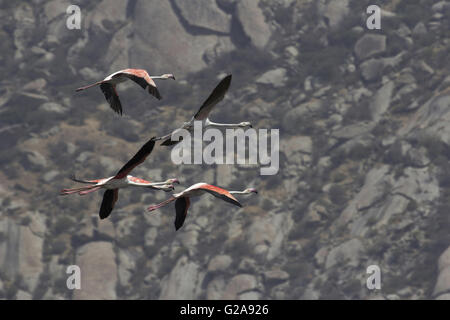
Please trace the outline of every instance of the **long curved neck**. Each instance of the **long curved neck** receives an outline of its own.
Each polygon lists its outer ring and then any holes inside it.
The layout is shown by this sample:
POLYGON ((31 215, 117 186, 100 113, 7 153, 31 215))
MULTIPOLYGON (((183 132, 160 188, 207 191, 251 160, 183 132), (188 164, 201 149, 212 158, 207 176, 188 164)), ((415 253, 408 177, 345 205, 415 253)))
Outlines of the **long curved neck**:
POLYGON ((244 190, 245 191, 229 191, 230 194, 248 194, 251 192, 248 192, 244 190))
POLYGON ((219 127, 236 128, 241 127, 241 125, 239 124, 233 124, 217 123, 210 121, 208 117, 205 121, 205 127, 219 127))
POLYGON ((162 76, 150 76, 151 79, 160 79, 165 80, 168 78, 166 77, 165 77, 161 75, 162 76))

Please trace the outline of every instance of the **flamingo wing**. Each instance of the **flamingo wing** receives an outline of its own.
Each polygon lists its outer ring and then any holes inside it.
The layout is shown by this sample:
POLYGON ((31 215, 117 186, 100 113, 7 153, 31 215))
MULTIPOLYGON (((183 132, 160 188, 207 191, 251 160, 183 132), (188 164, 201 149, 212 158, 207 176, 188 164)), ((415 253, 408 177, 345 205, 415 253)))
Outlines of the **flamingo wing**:
POLYGON ((122 76, 124 76, 140 85, 144 90, 145 89, 146 89, 148 85, 148 92, 159 100, 163 99, 162 98, 160 94, 154 81, 153 81, 145 70, 128 69, 119 74, 122 76))
POLYGON ((105 191, 101 205, 100 212, 99 210, 99 215, 100 219, 104 219, 108 217, 112 211, 116 202, 118 198, 118 189, 110 189, 105 191))
POLYGON ((198 187, 198 188, 203 190, 215 196, 216 197, 221 199, 227 202, 235 205, 239 207, 243 207, 242 206, 236 198, 226 190, 216 186, 205 184, 202 185, 198 187))
POLYGON ((115 179, 121 179, 125 177, 137 166, 144 162, 147 157, 152 151, 154 147, 155 143, 155 137, 152 137, 147 143, 142 146, 140 150, 135 154, 131 160, 130 160, 122 167, 114 178, 115 179))
POLYGON ((76 174, 72 174, 70 178, 72 180, 75 182, 83 183, 88 184, 96 184, 102 180, 102 179, 91 180, 79 179, 74 175, 76 174))
POLYGON ((193 118, 196 120, 203 120, 207 118, 209 114, 213 107, 223 99, 231 83, 232 75, 228 75, 223 79, 221 81, 215 88, 210 95, 203 104, 193 118))
POLYGON ((122 108, 121 103, 120 101, 114 85, 106 82, 100 84, 100 87, 105 96, 106 99, 109 103, 111 108, 117 113, 121 115, 122 115, 122 108))
POLYGON ((179 197, 175 202, 176 216, 174 224, 177 231, 183 225, 186 218, 188 209, 190 205, 190 199, 187 197, 179 197))

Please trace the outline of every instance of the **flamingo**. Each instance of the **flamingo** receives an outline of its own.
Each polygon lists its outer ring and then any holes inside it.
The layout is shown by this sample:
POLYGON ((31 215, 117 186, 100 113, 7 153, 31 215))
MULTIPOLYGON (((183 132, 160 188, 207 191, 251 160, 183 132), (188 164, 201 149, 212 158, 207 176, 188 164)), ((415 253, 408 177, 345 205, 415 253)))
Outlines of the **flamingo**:
POLYGON ((149 76, 146 70, 140 69, 124 69, 111 74, 102 80, 92 84, 76 89, 77 93, 78 92, 100 84, 100 88, 104 94, 106 99, 109 103, 111 108, 118 114, 122 115, 122 107, 116 89, 116 85, 126 81, 129 79, 137 83, 144 89, 148 88, 148 92, 159 100, 162 98, 153 79, 163 79, 161 80, 171 79, 175 80, 174 74, 164 74, 160 76, 149 76))
POLYGON ((169 146, 174 145, 181 141, 171 140, 171 135, 178 130, 185 129, 192 132, 194 125, 194 121, 204 121, 203 127, 208 128, 206 127, 226 128, 243 128, 252 127, 251 122, 241 122, 236 124, 232 124, 218 123, 214 122, 209 119, 209 114, 215 105, 221 101, 222 101, 231 83, 232 75, 229 75, 222 79, 212 92, 189 122, 184 122, 182 126, 174 131, 170 134, 157 138, 157 140, 164 140, 160 145, 169 146))
POLYGON ((252 188, 248 188, 242 191, 228 191, 219 187, 202 182, 193 185, 181 192, 173 195, 168 199, 158 204, 150 206, 147 210, 150 212, 162 207, 174 201, 175 201, 176 218, 175 219, 175 229, 178 230, 184 223, 190 203, 190 198, 193 197, 200 196, 206 193, 210 193, 214 196, 239 207, 243 207, 233 195, 234 194, 245 194, 258 193, 256 189, 252 188))
POLYGON ((169 179, 163 182, 152 182, 129 175, 129 174, 135 167, 144 162, 147 157, 153 150, 155 143, 155 138, 153 137, 145 144, 141 148, 118 172, 115 176, 101 179, 89 180, 77 179, 74 175, 70 178, 75 182, 89 184, 89 186, 80 187, 80 188, 66 189, 61 190, 60 195, 67 195, 77 193, 80 195, 84 195, 102 189, 107 189, 104 193, 99 214, 100 219, 104 219, 108 217, 114 208, 115 203, 118 199, 118 189, 131 186, 148 188, 158 190, 169 191, 174 190, 173 183, 179 183, 178 179, 169 179))

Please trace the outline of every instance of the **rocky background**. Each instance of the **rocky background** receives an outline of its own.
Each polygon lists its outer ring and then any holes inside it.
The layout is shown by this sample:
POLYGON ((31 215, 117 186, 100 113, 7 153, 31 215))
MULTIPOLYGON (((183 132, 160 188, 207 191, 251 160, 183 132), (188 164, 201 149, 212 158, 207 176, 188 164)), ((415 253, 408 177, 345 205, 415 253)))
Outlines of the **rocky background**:
POLYGON ((359 0, 149 0, 78 0, 82 15, 81 31, 66 29, 66 9, 71 1, 60 0, 0 1, 0 299, 449 299, 450 288, 450 2, 434 0, 378 0, 382 10, 382 30, 366 29, 366 7, 378 1, 359 0), (221 122, 251 120, 256 128, 280 128, 280 172, 274 176, 259 176, 259 168, 219 165, 173 165, 167 148, 156 147, 151 156, 132 174, 155 180, 177 176, 185 187, 201 180, 231 189, 258 188, 259 196, 242 198, 243 209, 237 209, 208 196, 195 200, 184 227, 175 233, 172 205, 151 216, 144 213, 147 206, 165 199, 168 194, 138 190, 123 190, 110 218, 101 222, 97 217, 102 193, 67 197, 57 196, 60 189, 74 185, 68 178, 72 172, 86 178, 111 177, 150 136, 163 134, 192 115, 225 73, 233 73, 233 82, 225 100, 215 110, 211 119, 221 122), (75 93, 77 87, 103 78, 106 74, 126 67, 147 68, 151 74, 174 73, 178 81, 158 81, 163 100, 157 101, 133 83, 123 84, 119 91, 126 115, 119 117, 111 111, 99 89, 75 93), (382 290, 369 291, 366 287, 366 268, 373 264, 381 266, 382 290), (66 267, 75 263, 81 267, 81 290, 66 289, 66 267))

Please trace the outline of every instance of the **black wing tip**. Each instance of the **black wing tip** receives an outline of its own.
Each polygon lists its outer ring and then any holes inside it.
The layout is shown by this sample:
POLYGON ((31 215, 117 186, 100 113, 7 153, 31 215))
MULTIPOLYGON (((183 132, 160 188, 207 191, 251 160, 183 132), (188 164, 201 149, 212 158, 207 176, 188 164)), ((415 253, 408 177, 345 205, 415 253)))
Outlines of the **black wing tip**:
POLYGON ((159 145, 166 146, 172 146, 180 142, 182 140, 178 141, 173 141, 170 139, 168 139, 166 140, 159 145))
POLYGON ((177 231, 181 228, 183 224, 180 224, 174 223, 175 227, 176 232, 177 231))

